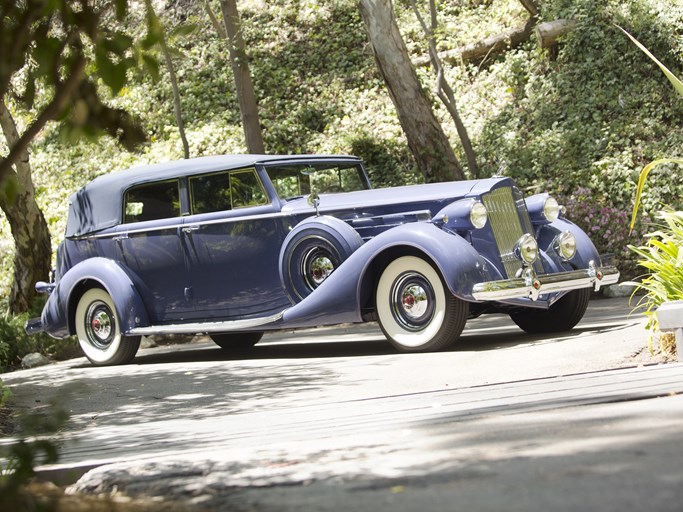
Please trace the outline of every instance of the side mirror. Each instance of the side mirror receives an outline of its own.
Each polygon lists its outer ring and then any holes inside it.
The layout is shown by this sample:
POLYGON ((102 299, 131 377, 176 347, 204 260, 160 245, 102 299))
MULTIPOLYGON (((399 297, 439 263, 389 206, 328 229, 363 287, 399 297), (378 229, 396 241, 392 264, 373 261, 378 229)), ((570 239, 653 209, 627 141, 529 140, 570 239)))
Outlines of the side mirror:
POLYGON ((314 207, 316 212, 316 216, 320 216, 319 211, 320 198, 318 194, 314 192, 310 194, 309 193, 308 199, 307 201, 310 206, 314 207))

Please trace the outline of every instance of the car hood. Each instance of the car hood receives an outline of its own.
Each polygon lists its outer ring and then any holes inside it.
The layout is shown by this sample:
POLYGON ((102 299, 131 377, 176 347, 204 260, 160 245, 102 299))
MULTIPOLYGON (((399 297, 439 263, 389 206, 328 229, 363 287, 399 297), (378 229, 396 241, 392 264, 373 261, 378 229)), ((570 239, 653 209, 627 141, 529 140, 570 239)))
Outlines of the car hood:
MULTIPOLYGON (((346 193, 320 194, 319 212, 323 214, 332 214, 344 211, 360 211, 370 213, 381 209, 386 213, 403 212, 428 209, 434 214, 447 204, 456 200, 467 197, 477 197, 499 186, 505 182, 512 183, 510 178, 500 178, 439 183, 366 190, 346 193)), ((295 214, 311 213, 312 208, 305 197, 286 202, 281 212, 295 214)))

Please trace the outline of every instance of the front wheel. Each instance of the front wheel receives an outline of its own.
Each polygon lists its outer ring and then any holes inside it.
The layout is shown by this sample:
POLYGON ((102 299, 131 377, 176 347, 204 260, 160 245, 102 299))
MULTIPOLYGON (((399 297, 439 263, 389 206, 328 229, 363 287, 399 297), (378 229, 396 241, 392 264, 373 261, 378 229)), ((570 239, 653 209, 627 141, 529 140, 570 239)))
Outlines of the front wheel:
POLYGON ((510 314, 511 319, 524 331, 531 334, 561 332, 571 330, 583 317, 587 309, 591 292, 590 287, 571 291, 562 297, 547 310, 529 309, 520 309, 510 314))
POLYGON ((425 260, 412 256, 404 256, 396 259, 387 266, 381 275, 376 290, 376 306, 380 326, 384 334, 394 347, 403 352, 430 352, 444 349, 457 340, 465 325, 468 313, 468 303, 452 295, 444 285, 438 272, 425 260))
POLYGON ((85 292, 78 302, 75 317, 76 334, 81 348, 88 360, 96 366, 126 364, 133 359, 140 345, 140 336, 122 336, 120 329, 120 324, 113 301, 107 292, 99 288, 92 288, 85 292))

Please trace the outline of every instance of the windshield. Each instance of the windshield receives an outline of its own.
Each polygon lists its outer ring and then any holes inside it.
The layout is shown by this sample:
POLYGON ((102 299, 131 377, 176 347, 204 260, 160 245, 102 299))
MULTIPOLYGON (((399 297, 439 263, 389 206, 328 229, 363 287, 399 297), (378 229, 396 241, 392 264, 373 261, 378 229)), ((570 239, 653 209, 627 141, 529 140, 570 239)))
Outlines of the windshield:
POLYGON ((337 163, 301 163, 265 167, 266 171, 280 198, 287 200, 306 195, 314 192, 320 194, 358 191, 365 190, 369 188, 364 172, 359 164, 337 163))

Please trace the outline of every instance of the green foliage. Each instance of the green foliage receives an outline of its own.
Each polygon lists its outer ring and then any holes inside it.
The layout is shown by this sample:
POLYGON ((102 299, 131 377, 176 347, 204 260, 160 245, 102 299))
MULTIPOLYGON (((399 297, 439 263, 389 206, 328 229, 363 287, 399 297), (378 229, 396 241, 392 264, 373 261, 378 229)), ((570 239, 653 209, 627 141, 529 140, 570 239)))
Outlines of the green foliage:
POLYGON ((667 209, 657 213, 657 219, 663 221, 655 232, 649 235, 647 242, 644 246, 628 246, 632 251, 640 257, 638 264, 649 272, 635 285, 646 293, 639 302, 638 307, 643 308, 648 320, 646 326, 650 331, 650 344, 654 333, 658 332, 656 310, 664 301, 683 300, 683 212, 667 209))
POLYGON ((29 336, 25 333, 23 328, 29 315, 24 315, 12 316, 8 315, 0 318, 0 367, 7 367, 19 364, 22 356, 32 352, 41 351, 43 344, 39 338, 34 338, 29 336))
POLYGON ((77 344, 74 339, 56 340, 45 334, 31 335, 26 334, 24 327, 29 318, 39 316, 43 301, 38 301, 29 313, 18 315, 7 314, 0 317, 0 371, 13 367, 17 367, 25 355, 36 352, 41 353, 54 359, 62 359, 73 357, 79 353, 77 344))
POLYGON ((25 492, 24 488, 35 475, 35 468, 40 465, 57 463, 59 458, 58 445, 51 437, 64 427, 68 419, 68 415, 64 409, 55 403, 51 403, 48 411, 40 414, 30 414, 19 418, 23 438, 11 444, 7 444, 0 449, 0 456, 7 461, 0 474, 0 509, 5 510, 57 510, 56 506, 48 500, 38 500, 30 493, 25 492))
POLYGON ((609 201, 596 195, 589 189, 579 186, 572 194, 566 197, 560 198, 567 210, 567 217, 584 230, 590 237, 600 254, 612 256, 611 264, 615 265, 620 271, 622 279, 635 279, 642 271, 638 266, 637 256, 627 247, 631 243, 642 243, 648 229, 652 229, 649 217, 640 220, 635 226, 635 231, 628 226, 628 211, 611 206, 609 201))
POLYGON ((640 205, 640 203, 645 183, 650 172, 658 166, 665 164, 676 164, 683 165, 683 159, 674 159, 664 158, 662 159, 655 160, 644 167, 640 173, 635 196, 635 202, 632 214, 630 229, 633 229, 637 220, 637 215, 640 205))
POLYGON ((0 101, 6 102, 9 95, 32 115, 30 126, 20 135, 20 139, 0 161, 0 183, 6 186, 2 179, 10 173, 11 167, 28 144, 42 131, 48 121, 59 121, 65 136, 68 140, 108 133, 130 150, 147 138, 136 120, 125 110, 111 107, 105 103, 102 89, 108 89, 112 96, 118 95, 128 81, 128 72, 140 64, 149 64, 151 58, 137 59, 135 55, 154 45, 159 32, 152 19, 148 18, 147 37, 139 43, 122 29, 128 10, 126 0, 105 1, 95 3, 72 0, 28 0, 24 2, 3 2, 0 14, 0 47, 4 48, 0 55, 0 101))

